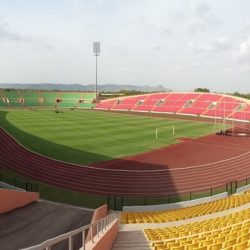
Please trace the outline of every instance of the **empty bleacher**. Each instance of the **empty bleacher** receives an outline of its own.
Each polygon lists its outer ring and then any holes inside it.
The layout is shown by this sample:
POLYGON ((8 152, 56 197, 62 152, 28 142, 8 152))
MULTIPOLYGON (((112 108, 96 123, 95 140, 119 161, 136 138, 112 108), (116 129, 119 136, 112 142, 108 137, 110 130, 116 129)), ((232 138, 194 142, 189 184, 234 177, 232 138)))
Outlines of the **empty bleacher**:
POLYGON ((98 103, 95 107, 95 109, 105 110, 109 110, 112 109, 113 105, 117 102, 117 99, 112 99, 110 100, 105 101, 98 103))
POLYGON ((4 93, 4 91, 2 90, 0 90, 0 108, 3 107, 4 108, 10 106, 9 102, 10 101, 6 99, 4 93))
POLYGON ((23 91, 20 93, 22 97, 24 100, 24 105, 27 107, 31 107, 29 106, 36 107, 40 107, 42 103, 40 101, 39 103, 40 93, 36 91, 23 91))
POLYGON ((119 250, 127 248, 136 249, 171 250, 245 250, 250 249, 250 204, 249 206, 250 191, 214 201, 184 208, 174 209, 162 211, 127 213, 121 213, 121 223, 130 223, 132 224, 121 224, 121 229, 115 242, 113 250, 119 250), (140 234, 143 232, 146 239, 140 234), (133 239, 132 235, 139 238, 133 239), (126 237, 130 242, 125 242, 126 237), (128 215, 132 216, 128 219, 128 215), (134 216, 136 213, 137 217, 134 216))
POLYGON ((132 109, 135 111, 151 111, 157 103, 159 101, 154 99, 149 99, 145 98, 147 99, 141 101, 140 105, 139 105, 132 109))
POLYGON ((180 112, 180 113, 185 114, 200 115, 203 113, 210 107, 211 103, 218 101, 221 97, 220 95, 214 94, 201 94, 197 99, 192 102, 190 106, 183 108, 180 112))
POLYGON ((158 112, 174 113, 181 109, 182 105, 186 102, 184 101, 180 101, 180 100, 183 95, 182 93, 170 93, 165 99, 161 99, 161 102, 157 103, 159 104, 151 111, 158 112))
POLYGON ((82 98, 82 94, 81 93, 73 92, 62 92, 58 94, 57 105, 58 108, 73 108, 77 106, 79 102, 82 98))
POLYGON ((237 99, 229 97, 223 97, 212 109, 208 109, 207 111, 203 113, 204 116, 219 117, 224 118, 230 116, 234 111, 240 105, 241 101, 237 99))
POLYGON ((142 96, 137 96, 135 97, 130 97, 122 99, 115 103, 112 107, 112 109, 117 110, 131 110, 138 104, 140 104, 138 103, 146 97, 142 96))
POLYGON ((249 249, 250 245, 250 209, 246 209, 238 212, 232 213, 228 215, 220 217, 174 227, 153 229, 146 229, 145 233, 148 239, 152 241, 152 245, 155 250, 173 249, 178 250, 194 249, 199 250, 203 249, 220 250, 222 249, 241 250, 249 249))
POLYGON ((247 192, 240 195, 233 195, 226 198, 211 202, 201 204, 180 209, 174 209, 163 211, 141 212, 123 212, 121 216, 121 221, 123 224, 144 223, 160 223, 181 220, 183 220, 200 216, 214 213, 226 210, 240 206, 250 202, 250 192, 247 192))
POLYGON ((177 93, 173 92, 165 93, 156 93, 137 96, 118 98, 114 98, 109 100, 105 100, 95 105, 94 103, 95 97, 95 93, 91 92, 77 92, 63 91, 59 92, 55 91, 42 91, 24 90, 20 91, 9 89, 1 89, 0 94, 0 108, 6 108, 10 107, 15 108, 27 107, 64 108, 93 108, 107 110, 142 111, 146 112, 179 114, 201 116, 215 118, 213 117, 241 120, 250 120, 250 105, 248 101, 241 98, 234 97, 211 93, 177 93))
POLYGON ((237 111, 231 114, 230 117, 230 118, 238 120, 250 120, 250 105, 248 105, 240 111, 237 111))
POLYGON ((167 93, 156 93, 132 97, 118 98, 103 101, 96 106, 96 109, 113 110, 138 111, 141 112, 168 113, 175 114, 199 116, 215 118, 226 118, 240 120, 250 120, 250 104, 248 100, 240 98, 214 93, 180 93, 171 92, 167 93))
POLYGON ((53 91, 47 91, 25 90, 20 91, 12 90, 7 90, 2 89, 0 92, 0 108, 7 108, 9 107, 14 108, 18 108, 22 107, 24 108, 31 107, 38 108, 36 107, 51 108, 93 108, 94 106, 95 93, 89 92, 90 93, 80 92, 73 92, 67 91, 63 92, 53 91))
POLYGON ((44 99, 44 101, 43 105, 46 107, 55 106, 57 101, 56 101, 58 97, 58 92, 52 92, 48 91, 50 92, 42 92, 41 95, 44 99))
POLYGON ((89 109, 94 107, 95 93, 88 92, 90 93, 82 93, 81 98, 82 101, 78 103, 78 106, 76 107, 81 108, 89 109))
POLYGON ((4 96, 3 96, 5 100, 5 102, 7 105, 8 106, 15 107, 20 108, 18 107, 23 107, 24 105, 24 103, 22 101, 22 96, 21 98, 20 93, 19 91, 11 90, 5 90, 3 93, 4 96))

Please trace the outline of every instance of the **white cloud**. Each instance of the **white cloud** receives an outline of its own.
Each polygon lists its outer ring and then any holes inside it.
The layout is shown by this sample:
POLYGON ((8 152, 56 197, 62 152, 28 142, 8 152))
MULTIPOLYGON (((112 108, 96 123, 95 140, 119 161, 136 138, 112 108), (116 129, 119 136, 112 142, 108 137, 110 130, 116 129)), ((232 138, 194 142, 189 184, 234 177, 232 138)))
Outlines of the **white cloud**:
POLYGON ((139 28, 143 30, 146 32, 154 32, 163 35, 169 35, 173 34, 173 32, 169 25, 164 19, 160 18, 159 19, 161 20, 158 20, 158 18, 149 18, 145 16, 141 16, 141 15, 136 18, 136 23, 141 27, 139 28))
POLYGON ((250 64, 250 38, 248 38, 248 39, 242 42, 241 41, 240 50, 238 56, 239 62, 242 64, 250 64))
POLYGON ((240 25, 239 29, 241 34, 242 35, 244 36, 250 32, 250 22, 248 21, 242 20, 241 19, 239 23, 240 25))
POLYGON ((224 37, 218 37, 208 42, 199 42, 201 43, 195 42, 189 42, 188 45, 188 49, 195 54, 204 54, 214 52, 221 52, 230 49, 231 46, 228 40, 224 37))
POLYGON ((49 49, 50 50, 54 48, 54 44, 48 39, 44 37, 38 37, 30 36, 25 34, 21 34, 20 32, 12 30, 9 25, 8 22, 0 18, 0 42, 3 41, 7 41, 14 42, 18 43, 19 42, 31 44, 33 48, 45 49, 49 49))
POLYGON ((152 25, 152 28, 157 30, 158 31, 162 34, 165 35, 169 35, 173 34, 173 31, 164 23, 159 21, 154 24, 156 25, 152 25))
POLYGON ((140 15, 140 16, 137 17, 137 23, 142 26, 146 26, 150 25, 150 23, 149 19, 145 16, 140 15))
POLYGON ((211 51, 212 49, 210 45, 205 43, 191 42, 189 42, 188 45, 189 52, 190 51, 193 53, 198 55, 199 54, 203 54, 211 51))
POLYGON ((210 18, 210 12, 211 12, 210 8, 206 3, 198 1, 195 1, 191 3, 191 7, 194 13, 198 19, 202 20, 206 20, 210 18))
POLYGON ((212 44, 213 50, 217 51, 230 49, 231 46, 229 40, 224 37, 217 37, 216 40, 215 38, 213 42, 212 40, 212 44))
POLYGON ((158 43, 154 43, 152 46, 153 49, 157 51, 161 51, 164 50, 164 46, 158 43))
POLYGON ((187 29, 189 33, 194 33, 205 30, 210 26, 218 25, 219 23, 219 21, 212 11, 210 7, 203 1, 195 1, 191 2, 191 10, 188 22, 187 23, 187 29))
POLYGON ((0 41, 27 41, 30 39, 24 37, 20 34, 17 32, 11 31, 7 22, 1 19, 0 20, 0 41))
POLYGON ((109 46, 111 47, 107 50, 111 51, 109 52, 117 56, 125 56, 129 54, 129 52, 127 48, 120 46, 114 45, 116 46, 109 46))
POLYGON ((37 37, 35 38, 31 38, 29 39, 29 43, 31 44, 33 48, 37 49, 41 49, 52 50, 56 47, 55 46, 54 42, 50 41, 50 39, 43 37, 37 37))
POLYGON ((122 72, 132 74, 139 74, 140 72, 128 66, 122 66, 121 69, 122 72))
POLYGON ((197 20, 193 21, 190 21, 187 26, 187 31, 190 33, 195 33, 201 30, 204 30, 205 29, 205 25, 203 21, 197 20))
POLYGON ((227 73, 233 73, 235 71, 231 68, 223 68, 222 70, 227 73))
POLYGON ((241 69, 243 71, 241 72, 245 72, 249 73, 250 71, 250 65, 243 65, 241 69))

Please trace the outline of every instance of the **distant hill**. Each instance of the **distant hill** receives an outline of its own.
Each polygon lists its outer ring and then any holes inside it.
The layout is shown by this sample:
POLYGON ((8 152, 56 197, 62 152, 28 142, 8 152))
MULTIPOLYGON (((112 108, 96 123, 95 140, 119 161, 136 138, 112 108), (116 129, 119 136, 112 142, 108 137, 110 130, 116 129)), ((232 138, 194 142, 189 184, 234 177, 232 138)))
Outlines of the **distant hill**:
MULTIPOLYGON (((95 88, 94 84, 80 85, 82 84, 52 84, 48 83, 34 84, 25 84, 21 83, 19 84, 0 84, 0 88, 26 89, 47 90, 51 90, 72 91, 93 91, 96 89, 95 88)), ((129 85, 107 84, 103 84, 105 85, 98 85, 98 91, 101 92, 117 92, 121 90, 132 90, 146 92, 161 92, 168 91, 170 90, 161 85, 155 86, 143 85, 145 86, 129 85)))

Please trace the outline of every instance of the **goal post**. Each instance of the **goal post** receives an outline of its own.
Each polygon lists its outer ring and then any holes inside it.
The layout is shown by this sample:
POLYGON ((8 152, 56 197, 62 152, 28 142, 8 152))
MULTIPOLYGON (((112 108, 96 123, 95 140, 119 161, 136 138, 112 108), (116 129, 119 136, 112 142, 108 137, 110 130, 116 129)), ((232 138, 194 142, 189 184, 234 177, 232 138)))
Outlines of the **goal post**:
POLYGON ((160 135, 164 134, 167 135, 175 135, 175 127, 173 124, 172 126, 164 127, 159 127, 155 129, 155 138, 158 139, 160 135))

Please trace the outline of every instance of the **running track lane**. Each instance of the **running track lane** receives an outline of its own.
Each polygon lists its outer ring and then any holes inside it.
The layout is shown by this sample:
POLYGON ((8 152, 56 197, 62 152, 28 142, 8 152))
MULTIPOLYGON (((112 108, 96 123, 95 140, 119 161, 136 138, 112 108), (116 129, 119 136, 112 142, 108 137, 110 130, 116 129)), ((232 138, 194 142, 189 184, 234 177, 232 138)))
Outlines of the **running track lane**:
MULTIPOLYGON (((246 146, 243 151, 238 151, 238 155, 228 159, 200 165, 179 167, 177 168, 165 168, 153 170, 146 170, 142 167, 138 170, 107 169, 90 166, 81 166, 62 162, 51 159, 32 152, 26 149, 19 144, 0 127, 0 161, 2 166, 7 169, 13 170, 17 173, 48 184, 55 186, 90 194, 105 195, 128 196, 148 196, 164 196, 177 193, 203 190, 208 187, 214 187, 224 185, 229 182, 242 179, 250 176, 250 170, 249 166, 250 160, 250 151, 246 151, 246 146)), ((129 159, 126 164, 130 164, 129 159)))

